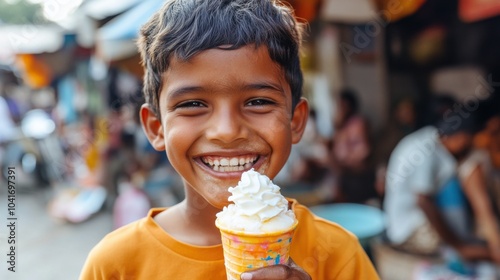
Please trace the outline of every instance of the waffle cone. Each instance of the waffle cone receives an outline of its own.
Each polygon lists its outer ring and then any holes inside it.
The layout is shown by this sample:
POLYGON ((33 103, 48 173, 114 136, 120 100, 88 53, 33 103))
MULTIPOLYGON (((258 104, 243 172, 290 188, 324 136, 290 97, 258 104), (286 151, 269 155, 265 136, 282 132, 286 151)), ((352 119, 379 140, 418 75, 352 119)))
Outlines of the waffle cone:
POLYGON ((282 264, 287 264, 289 257, 289 251, 294 231, 298 223, 297 221, 288 229, 281 231, 262 233, 247 233, 240 231, 235 231, 223 228, 216 222, 216 226, 220 229, 224 255, 226 271, 228 280, 233 280, 240 279, 240 274, 247 271, 271 265, 282 264))

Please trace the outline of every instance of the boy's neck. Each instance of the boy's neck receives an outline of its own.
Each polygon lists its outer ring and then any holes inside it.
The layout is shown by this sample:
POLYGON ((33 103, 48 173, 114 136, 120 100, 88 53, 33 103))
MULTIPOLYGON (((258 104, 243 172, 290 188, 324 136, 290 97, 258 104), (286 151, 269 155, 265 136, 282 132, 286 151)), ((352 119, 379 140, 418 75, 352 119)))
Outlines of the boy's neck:
POLYGON ((186 214, 185 218, 192 223, 196 223, 198 225, 203 225, 207 230, 214 228, 217 232, 219 231, 215 226, 216 214, 222 210, 217 208, 213 206, 209 203, 201 196, 195 191, 190 188, 186 188, 186 198, 182 206, 184 206, 183 212, 186 214))
POLYGON ((202 246, 208 246, 221 244, 220 233, 215 224, 216 214, 221 210, 211 206, 202 196, 186 187, 186 199, 180 203, 161 213, 155 216, 155 221, 168 233, 177 240, 193 245, 202 246))

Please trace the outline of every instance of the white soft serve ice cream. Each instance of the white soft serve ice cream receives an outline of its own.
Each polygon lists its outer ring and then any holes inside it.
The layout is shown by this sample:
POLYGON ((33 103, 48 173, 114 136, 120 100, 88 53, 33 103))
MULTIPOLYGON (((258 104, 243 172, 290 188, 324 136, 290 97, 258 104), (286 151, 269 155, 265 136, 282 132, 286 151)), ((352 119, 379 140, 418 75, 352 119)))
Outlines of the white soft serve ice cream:
POLYGON ((293 212, 288 209, 288 202, 280 192, 280 188, 271 181, 268 177, 257 172, 252 169, 243 173, 240 181, 236 187, 231 187, 227 190, 232 193, 228 200, 235 202, 226 207, 220 212, 217 215, 219 225, 227 229, 252 233, 261 233, 285 230, 291 227, 295 222, 295 216, 293 212))

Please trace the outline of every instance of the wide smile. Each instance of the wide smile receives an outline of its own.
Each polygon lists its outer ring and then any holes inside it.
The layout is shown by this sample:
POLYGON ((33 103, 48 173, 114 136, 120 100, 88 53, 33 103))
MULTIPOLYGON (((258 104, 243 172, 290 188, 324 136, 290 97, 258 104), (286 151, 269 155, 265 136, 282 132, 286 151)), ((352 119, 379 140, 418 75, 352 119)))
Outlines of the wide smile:
POLYGON ((215 156, 204 156, 200 158, 203 163, 214 171, 219 172, 238 172, 250 170, 255 164, 259 160, 260 156, 258 155, 246 155, 242 156, 227 157, 215 156))

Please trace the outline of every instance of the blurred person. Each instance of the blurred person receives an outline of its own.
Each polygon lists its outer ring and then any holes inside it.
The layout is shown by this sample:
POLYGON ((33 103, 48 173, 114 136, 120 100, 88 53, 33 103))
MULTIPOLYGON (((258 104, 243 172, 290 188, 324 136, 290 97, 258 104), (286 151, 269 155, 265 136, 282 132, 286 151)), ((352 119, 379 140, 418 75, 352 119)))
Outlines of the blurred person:
POLYGON ((485 175, 481 163, 471 154, 473 134, 478 127, 471 118, 453 119, 447 114, 436 126, 427 126, 416 131, 403 138, 392 153, 388 165, 384 206, 388 218, 387 231, 387 238, 395 247, 410 253, 425 255, 435 255, 445 251, 453 253, 444 255, 445 261, 450 261, 458 256, 461 266, 458 272, 471 273, 466 267, 473 271, 475 261, 492 261, 500 265, 500 231, 487 192, 485 175), (483 233, 480 238, 473 229, 474 223, 483 233))
POLYGON ((496 169, 500 170, 500 113, 497 113, 488 119, 486 123, 484 128, 475 136, 474 141, 474 146, 477 148, 486 150, 488 152, 494 167, 496 169))
POLYGON ((14 123, 18 124, 21 120, 22 116, 30 109, 29 101, 27 97, 26 89, 21 85, 22 83, 21 79, 17 75, 15 69, 10 68, 10 66, 7 66, 6 69, 0 65, 0 95, 4 100, 10 112, 10 117, 14 123))
POLYGON ((102 179, 103 185, 107 188, 112 200, 118 195, 118 186, 122 177, 128 177, 129 174, 127 170, 137 170, 137 158, 135 144, 135 131, 137 128, 133 121, 133 116, 132 109, 128 106, 120 106, 120 107, 110 111, 109 115, 105 123, 105 127, 103 131, 107 140, 103 150, 103 166, 102 179))
MULTIPOLYGON (((476 219, 472 225, 475 229, 474 234, 487 241, 489 247, 492 251, 492 254, 500 254, 500 251, 493 251, 500 249, 500 234, 498 220, 498 216, 495 215, 495 202, 498 202, 498 197, 491 197, 493 180, 492 171, 492 164, 487 152, 480 149, 473 149, 463 161, 459 162, 457 171, 459 180, 466 198, 472 208, 474 214, 473 218, 476 219)), ((495 261, 500 260, 499 255, 493 255, 495 261)))
POLYGON ((303 136, 300 142, 293 146, 288 160, 283 168, 274 180, 277 184, 284 187, 282 190, 283 194, 295 198, 302 203, 309 205, 324 203, 333 200, 333 194, 331 186, 333 183, 332 175, 329 169, 329 162, 330 162, 328 145, 326 140, 322 138, 318 131, 316 120, 316 111, 311 108, 303 136))
POLYGON ((485 171, 491 178, 491 182, 490 186, 497 213, 500 214, 500 113, 497 113, 487 119, 485 126, 474 138, 474 144, 475 148, 480 149, 486 154, 487 159, 484 160, 491 162, 491 168, 485 171))
POLYGON ((293 146, 292 147, 290 158, 282 169, 283 175, 277 175, 277 180, 287 184, 292 182, 301 181, 315 182, 321 177, 324 170, 322 171, 328 164, 328 149, 318 133, 316 123, 316 114, 314 110, 311 110, 307 122, 303 137, 300 142, 293 146))
POLYGON ((348 202, 363 203, 372 198, 378 197, 375 190, 375 172, 373 168, 370 164, 370 157, 372 153, 372 149, 370 141, 370 135, 368 122, 359 112, 359 102, 355 92, 349 89, 344 89, 340 92, 337 114, 335 118, 335 134, 333 140, 332 154, 333 170, 338 176, 338 186, 335 200, 348 202))
POLYGON ((382 131, 379 136, 377 147, 375 151, 376 165, 376 188, 379 195, 383 197, 385 186, 385 175, 390 155, 401 139, 412 132, 416 130, 416 111, 414 102, 410 99, 404 99, 398 102, 389 121, 389 123, 382 131))
POLYGON ((0 95, 0 143, 8 141, 12 139, 16 136, 16 126, 13 120, 10 112, 9 107, 5 99, 0 95))
MULTIPOLYGON (((13 139, 16 135, 16 127, 14 122, 11 117, 9 109, 7 103, 4 98, 0 94, 0 172, 3 172, 4 158, 4 148, 5 150, 4 144, 9 141, 13 139)), ((0 174, 0 178, 3 178, 2 174, 0 174)))
POLYGON ((67 182, 58 182, 58 184, 65 184, 72 187, 67 187, 62 189, 58 189, 54 197, 49 204, 48 210, 50 215, 55 218, 74 223, 82 222, 88 219, 102 209, 108 197, 108 192, 103 185, 103 176, 105 169, 103 158, 104 148, 107 138, 106 132, 103 127, 99 127, 99 122, 97 118, 87 114, 83 114, 83 120, 77 124, 71 136, 75 139, 70 140, 65 161, 68 170, 63 179, 67 182))
POLYGON ((368 124, 364 117, 359 114, 359 102, 355 92, 349 89, 345 89, 340 93, 339 102, 339 106, 335 120, 336 133, 334 137, 334 145, 333 149, 335 162, 341 167, 345 167, 355 169, 361 169, 364 167, 371 152, 369 140, 368 124))
MULTIPOLYGON (((10 71, 6 71, 2 68, 0 68, 0 172, 3 173, 4 158, 4 154, 6 143, 12 140, 17 136, 16 125, 11 106, 9 106, 8 98, 6 98, 7 93, 7 89, 12 83, 16 81, 13 77, 14 77, 10 71)), ((0 178, 3 178, 2 174, 0 174, 0 178)))
POLYGON ((445 92, 435 92, 432 96, 428 102, 424 107, 423 105, 423 110, 419 112, 419 116, 425 119, 421 122, 425 125, 423 126, 429 125, 433 126, 434 125, 441 121, 444 117, 453 112, 454 106, 458 106, 459 102, 455 99, 451 93, 445 92))
POLYGON ((11 139, 15 136, 16 132, 16 124, 17 108, 15 102, 10 100, 9 95, 13 91, 13 87, 18 85, 18 81, 14 74, 10 70, 10 68, 4 69, 0 64, 0 144, 11 139))

